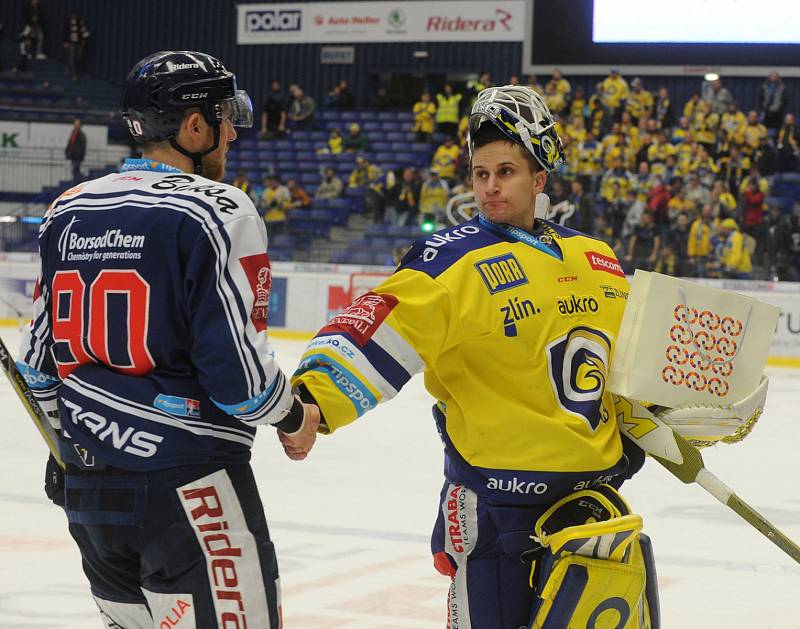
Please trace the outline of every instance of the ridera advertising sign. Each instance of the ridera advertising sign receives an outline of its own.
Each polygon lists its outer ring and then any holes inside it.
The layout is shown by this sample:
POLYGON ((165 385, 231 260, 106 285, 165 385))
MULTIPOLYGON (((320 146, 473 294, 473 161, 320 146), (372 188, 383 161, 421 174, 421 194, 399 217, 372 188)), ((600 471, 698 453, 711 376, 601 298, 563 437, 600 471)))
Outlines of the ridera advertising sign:
POLYGON ((526 0, 487 1, 480 0, 421 2, 328 2, 285 4, 241 4, 237 6, 237 44, 319 43, 342 42, 350 43, 406 41, 522 41, 525 29, 526 11, 526 0))

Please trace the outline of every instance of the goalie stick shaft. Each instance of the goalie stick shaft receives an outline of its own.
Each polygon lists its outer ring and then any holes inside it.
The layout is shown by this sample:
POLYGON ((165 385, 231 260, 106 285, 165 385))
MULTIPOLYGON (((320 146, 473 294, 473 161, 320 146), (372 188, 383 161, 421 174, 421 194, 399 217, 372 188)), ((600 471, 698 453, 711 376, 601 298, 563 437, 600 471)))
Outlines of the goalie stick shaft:
POLYGON ((798 563, 800 563, 800 547, 752 507, 736 495, 734 491, 709 471, 705 467, 700 451, 672 428, 637 403, 633 404, 624 398, 617 398, 615 402, 620 430, 676 477, 686 484, 697 483, 723 504, 731 509, 798 563))
MULTIPOLYGON (((798 563, 800 563, 800 547, 774 525, 751 506, 743 500, 729 487, 703 466, 697 470, 693 481, 699 485, 718 500, 718 501, 732 510, 798 563)), ((680 467, 674 462, 651 455, 663 466, 674 475, 685 482, 683 473, 676 473, 676 467, 680 467)), ((676 433, 675 437, 679 444, 696 451, 699 457, 700 453, 681 436, 676 433), (685 444, 680 444, 682 439, 685 444)), ((692 462, 687 462, 689 467, 693 466, 692 462)))
POLYGON ((66 468, 59 452, 57 437, 46 415, 35 398, 33 393, 15 363, 2 338, 0 338, 0 362, 7 377, 29 415, 33 421, 55 460, 62 469, 66 468))

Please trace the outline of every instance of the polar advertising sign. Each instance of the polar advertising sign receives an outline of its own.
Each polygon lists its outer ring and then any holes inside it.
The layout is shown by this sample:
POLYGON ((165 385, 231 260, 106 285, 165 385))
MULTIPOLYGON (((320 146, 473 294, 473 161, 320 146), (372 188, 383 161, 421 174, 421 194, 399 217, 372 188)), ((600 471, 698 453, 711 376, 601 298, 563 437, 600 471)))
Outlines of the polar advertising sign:
POLYGON ((430 42, 435 41, 523 41, 526 16, 526 4, 525 0, 489 1, 461 1, 425 2, 339 2, 283 4, 241 4, 237 6, 237 44, 319 43, 340 42, 350 43, 408 41, 430 42))

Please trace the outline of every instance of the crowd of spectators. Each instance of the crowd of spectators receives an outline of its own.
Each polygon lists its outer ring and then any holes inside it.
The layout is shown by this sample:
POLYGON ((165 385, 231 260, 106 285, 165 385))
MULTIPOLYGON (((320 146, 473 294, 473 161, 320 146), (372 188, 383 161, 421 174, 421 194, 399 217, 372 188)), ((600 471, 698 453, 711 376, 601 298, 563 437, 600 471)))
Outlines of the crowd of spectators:
POLYGON ((799 154, 794 116, 788 112, 779 75, 772 73, 761 88, 761 109, 743 112, 719 77, 709 77, 684 105, 672 103, 667 88, 659 87, 654 97, 637 77, 629 83, 614 69, 589 98, 577 92, 573 97, 567 82, 556 72, 542 94, 558 118, 558 131, 565 145, 568 164, 550 179, 548 191, 559 208, 556 220, 609 241, 628 272, 636 268, 697 277, 750 278, 755 266, 761 277, 800 278, 800 239, 794 208, 769 207, 769 173, 795 171, 799 154), (587 209, 586 194, 593 198, 594 209, 587 209), (571 195, 564 191, 572 183, 571 195))
MULTIPOLYGON (((689 276, 746 278, 755 276, 800 279, 800 208, 770 206, 769 174, 794 171, 800 166, 800 148, 794 114, 789 110, 781 77, 773 71, 760 87, 759 108, 744 112, 720 77, 708 76, 685 103, 673 102, 668 88, 633 78, 630 82, 615 68, 589 92, 573 85, 558 69, 544 82, 527 75, 525 83, 540 93, 555 116, 567 157, 567 164, 549 177, 548 189, 555 212, 554 220, 608 241, 628 271, 639 268, 689 276)), ((449 82, 437 91, 423 91, 412 108, 412 138, 419 142, 436 141, 428 167, 404 167, 393 170, 369 161, 364 153, 374 149, 355 121, 345 131, 331 128, 326 144, 317 151, 336 155, 348 151, 356 155, 355 166, 344 183, 328 168, 314 197, 325 198, 340 196, 347 188, 363 190, 366 213, 377 223, 410 224, 432 221, 443 226, 448 199, 471 189, 465 145, 469 110, 478 92, 493 84, 489 72, 482 72, 458 92, 449 82)), ((288 128, 312 128, 316 104, 294 84, 286 97, 276 81, 265 103, 261 129, 262 137, 280 137, 288 128)), ((325 108, 349 109, 354 103, 346 81, 334 83, 325 100, 325 108)), ((518 76, 511 76, 509 84, 521 84, 518 76)), ((291 202, 284 200, 283 221, 291 202)))

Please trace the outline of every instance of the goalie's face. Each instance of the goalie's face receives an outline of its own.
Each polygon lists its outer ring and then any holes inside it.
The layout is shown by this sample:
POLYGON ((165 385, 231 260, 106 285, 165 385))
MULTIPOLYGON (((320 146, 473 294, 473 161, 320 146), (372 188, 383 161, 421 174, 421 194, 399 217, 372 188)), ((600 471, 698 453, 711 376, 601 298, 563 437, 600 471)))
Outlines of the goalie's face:
POLYGON ((546 181, 546 173, 542 171, 531 171, 530 164, 523 153, 524 149, 510 142, 496 141, 477 148, 473 154, 472 167, 473 190, 476 196, 479 208, 490 221, 497 223, 504 223, 528 230, 533 227, 536 195, 543 191, 546 181))

